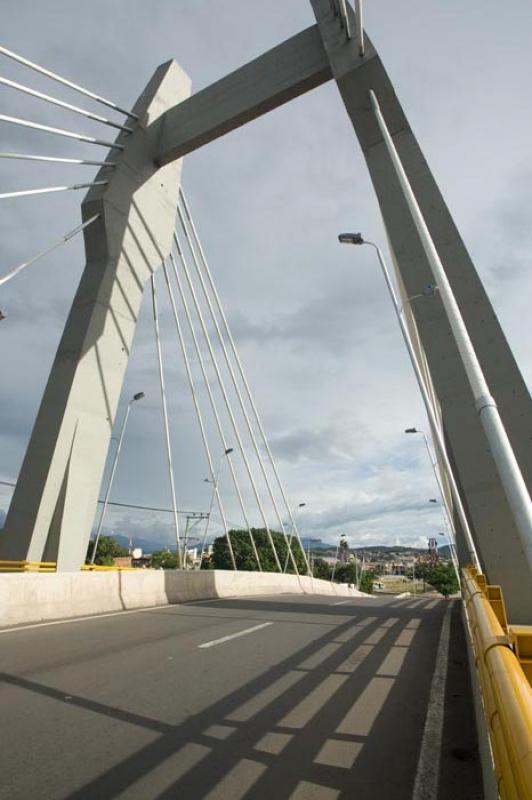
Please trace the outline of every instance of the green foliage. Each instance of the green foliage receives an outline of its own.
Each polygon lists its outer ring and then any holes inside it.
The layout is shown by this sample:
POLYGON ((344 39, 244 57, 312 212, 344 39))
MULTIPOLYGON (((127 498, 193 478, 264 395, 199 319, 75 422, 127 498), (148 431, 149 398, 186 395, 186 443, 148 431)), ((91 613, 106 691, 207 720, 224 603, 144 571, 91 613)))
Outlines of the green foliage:
POLYGON ((332 570, 331 566, 323 559, 318 557, 312 559, 312 570, 313 576, 320 579, 329 580, 331 579, 332 570))
POLYGON ((177 569, 177 552, 157 551, 152 554, 152 560, 151 564, 152 568, 171 569, 177 569))
MULTIPOLYGON (((416 580, 423 580, 437 591, 446 597, 459 591, 458 583, 452 562, 448 561, 440 561, 435 564, 431 564, 427 562, 420 562, 415 564, 415 576, 416 580)), ((408 577, 413 578, 413 570, 408 571, 408 577)))
POLYGON ((373 584, 377 576, 375 572, 369 571, 364 571, 360 579, 359 586, 360 591, 369 594, 373 594, 373 584))
POLYGON ((431 569, 425 579, 433 588, 445 597, 458 592, 459 586, 452 562, 437 562, 431 569))
POLYGON ((356 568, 354 562, 350 562, 346 564, 337 565, 334 576, 335 582, 342 583, 346 583, 356 585, 358 578, 358 588, 363 592, 371 594, 373 590, 373 582, 377 576, 374 571, 365 571, 361 574, 360 564, 356 568))
POLYGON ((355 566, 355 562, 349 562, 345 564, 337 564, 334 575, 335 582, 342 583, 355 584, 357 580, 359 568, 355 566))
MULTIPOLYGON (((100 536, 94 564, 108 566, 113 566, 114 558, 128 555, 128 550, 117 543, 116 540, 109 536, 100 536)), ((94 546, 94 541, 90 540, 85 563, 90 563, 94 546)))
MULTIPOLYGON (((238 570, 259 571, 248 530, 231 530, 229 533, 238 570)), ((257 529, 251 529, 263 571, 277 571, 274 555, 265 529, 257 529)), ((226 537, 221 535, 215 539, 213 544, 212 569, 232 569, 232 565, 226 537)), ((288 549, 283 534, 272 531, 272 536, 283 571, 287 559, 288 549)), ((291 549, 297 564, 298 569, 301 574, 306 574, 305 560, 298 542, 294 537, 291 549)), ((291 560, 288 561, 287 573, 295 573, 291 560)))

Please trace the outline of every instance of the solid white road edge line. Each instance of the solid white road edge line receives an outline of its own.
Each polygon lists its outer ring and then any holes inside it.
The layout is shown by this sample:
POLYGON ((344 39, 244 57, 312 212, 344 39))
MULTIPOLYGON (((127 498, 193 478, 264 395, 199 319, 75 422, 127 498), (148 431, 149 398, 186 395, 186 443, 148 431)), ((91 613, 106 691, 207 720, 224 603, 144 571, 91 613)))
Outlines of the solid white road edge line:
POLYGON ((57 625, 68 624, 117 616, 122 615, 132 614, 145 612, 157 609, 170 608, 168 603, 163 605, 153 606, 134 609, 126 609, 118 611, 63 619, 59 620, 54 620, 0 629, 0 635, 37 628, 57 625))
POLYGON ((267 622, 248 628, 234 634, 230 635, 198 645, 199 648, 209 648, 217 645, 253 632, 266 627, 275 624, 272 622, 267 622))
POLYGON ((206 602, 213 602, 221 598, 206 598, 201 600, 183 601, 180 603, 167 603, 162 605, 150 606, 132 609, 124 609, 119 611, 99 613, 77 617, 46 621, 10 627, 0 628, 0 635, 22 631, 36 628, 95 620, 110 617, 148 612, 159 609, 169 609, 181 606, 194 605, 206 602))
POLYGON ((437 800, 438 793, 439 771, 443 729, 446 679, 447 677, 450 635, 450 621, 453 604, 451 600, 444 614, 436 658, 435 669, 432 679, 428 706, 419 758, 417 768, 412 800, 437 800))

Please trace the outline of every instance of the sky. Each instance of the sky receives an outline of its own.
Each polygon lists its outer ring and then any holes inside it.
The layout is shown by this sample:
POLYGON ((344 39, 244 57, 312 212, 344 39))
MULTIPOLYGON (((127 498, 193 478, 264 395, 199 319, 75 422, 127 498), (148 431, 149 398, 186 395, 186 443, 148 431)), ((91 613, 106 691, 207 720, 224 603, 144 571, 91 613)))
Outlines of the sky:
MULTIPOLYGON (((352 546, 395 544, 420 546, 444 528, 433 475, 422 437, 404 435, 405 427, 429 428, 372 248, 339 247, 337 232, 354 229, 385 247, 384 230, 365 164, 335 85, 330 82, 184 158, 183 184, 292 508, 305 502, 297 515, 301 535, 333 543, 344 533, 352 546)), ((529 310, 531 292, 532 198, 532 105, 530 99, 532 5, 524 0, 502 6, 494 1, 374 0, 365 4, 365 25, 391 77, 410 122, 487 289, 526 380, 532 381, 529 310)), ((158 64, 174 57, 189 75, 195 92, 314 22, 309 1, 213 0, 120 0, 3 2, 2 45, 126 107, 131 106, 158 64)), ((16 480, 55 351, 85 262, 80 236, 0 289, 0 308, 7 316, 0 324, 0 481, 16 480)), ((168 507, 170 499, 150 305, 143 303, 115 427, 116 436, 129 398, 139 390, 147 395, 132 411, 111 497, 121 502, 168 507)), ((205 458, 168 305, 160 282, 162 333, 179 509, 206 511, 211 500, 205 458)), ((34 255, 79 223, 83 191, 0 201, 0 274, 34 255)), ((90 181, 94 168, 0 160, 0 192, 90 181)), ((113 130, 0 86, 1 113, 107 138, 113 130)), ((0 123, 1 150, 86 158, 105 154, 104 149, 0 123)), ((105 518, 104 531, 161 543, 174 541, 170 514, 113 508, 105 518)), ((105 112, 82 97, 0 56, 0 75, 101 113, 105 112)), ((252 522, 261 528, 262 521, 225 415, 222 416, 252 522)), ((229 523, 241 528, 243 519, 225 466, 219 481, 229 523)), ((198 391, 216 461, 222 453, 201 387, 198 391)), ((278 529, 264 486, 256 477, 270 526, 278 529)), ((0 484, 0 518, 8 507, 11 489, 0 484)), ((219 519, 213 515, 212 534, 221 532, 219 519)))

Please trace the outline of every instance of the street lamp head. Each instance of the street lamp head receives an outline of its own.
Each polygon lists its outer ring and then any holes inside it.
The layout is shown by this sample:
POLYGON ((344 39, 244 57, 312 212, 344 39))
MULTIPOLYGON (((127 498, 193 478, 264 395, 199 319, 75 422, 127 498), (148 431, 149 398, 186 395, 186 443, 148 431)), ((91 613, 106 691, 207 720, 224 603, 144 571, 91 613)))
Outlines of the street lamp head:
POLYGON ((414 427, 410 428, 406 428, 404 432, 407 434, 414 434, 420 432, 414 427))
POLYGON ((143 392, 139 392, 135 394, 134 394, 132 399, 134 400, 132 401, 137 401, 145 397, 145 393, 143 392))
POLYGON ((225 454, 226 456, 232 453, 235 450, 232 448, 228 448, 225 450, 225 454))
POLYGON ((338 235, 338 239, 340 243, 352 244, 361 245, 365 243, 363 238, 360 233, 343 233, 338 235))

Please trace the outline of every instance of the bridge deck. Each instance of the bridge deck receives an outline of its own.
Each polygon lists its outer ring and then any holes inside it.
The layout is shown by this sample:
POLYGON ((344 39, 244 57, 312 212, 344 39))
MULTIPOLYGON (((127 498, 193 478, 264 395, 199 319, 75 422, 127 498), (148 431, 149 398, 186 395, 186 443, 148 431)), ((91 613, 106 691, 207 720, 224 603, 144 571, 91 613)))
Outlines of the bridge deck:
MULTIPOLYGON (((448 605, 443 601, 383 599, 351 600, 283 595, 279 597, 208 601, 0 633, 0 707, 4 734, 0 754, 0 797, 12 800, 36 798, 79 800, 177 798, 332 800, 339 798, 411 800, 418 769, 427 769, 427 750, 421 746, 442 624, 448 605), (257 626, 256 630, 205 648, 200 646, 257 626)), ((469 684, 458 603, 451 611, 450 644, 441 751, 428 753, 429 760, 439 759, 439 800, 473 800, 482 796, 469 684)))

